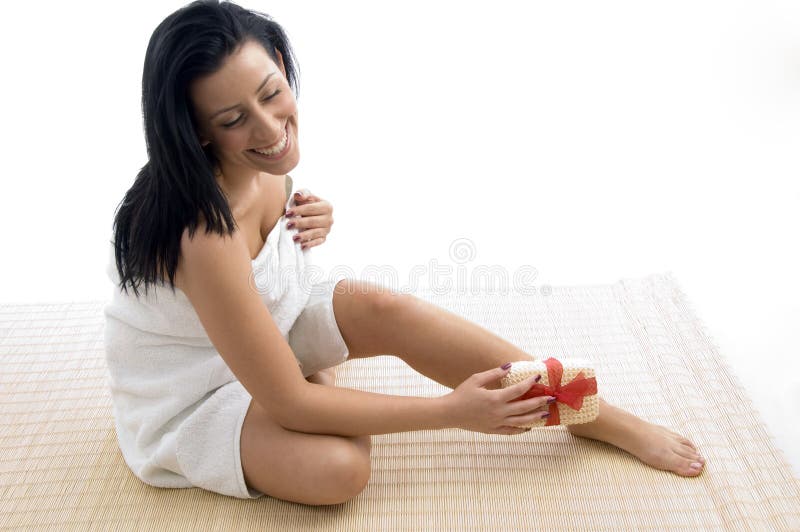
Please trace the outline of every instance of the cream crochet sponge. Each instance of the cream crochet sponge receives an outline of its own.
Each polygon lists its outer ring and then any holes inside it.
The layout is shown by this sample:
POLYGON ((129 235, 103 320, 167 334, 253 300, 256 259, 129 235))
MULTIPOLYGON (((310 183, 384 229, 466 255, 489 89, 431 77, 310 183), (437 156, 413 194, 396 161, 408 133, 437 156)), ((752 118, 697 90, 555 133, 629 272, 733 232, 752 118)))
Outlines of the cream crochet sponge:
POLYGON ((505 388, 534 376, 541 375, 541 380, 513 402, 539 396, 556 396, 556 401, 549 405, 549 417, 521 426, 522 428, 589 423, 599 416, 599 407, 595 372, 588 360, 579 358, 558 360, 554 358, 542 360, 513 362, 509 371, 501 381, 502 387, 505 388))

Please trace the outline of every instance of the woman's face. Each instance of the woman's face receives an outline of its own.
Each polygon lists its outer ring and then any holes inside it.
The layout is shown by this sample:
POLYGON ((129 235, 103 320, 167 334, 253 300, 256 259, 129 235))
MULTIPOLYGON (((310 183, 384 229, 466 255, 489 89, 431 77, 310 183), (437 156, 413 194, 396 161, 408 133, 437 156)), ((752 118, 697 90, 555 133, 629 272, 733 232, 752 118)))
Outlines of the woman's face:
POLYGON ((248 39, 233 56, 228 58, 217 72, 194 81, 189 88, 190 97, 194 105, 201 143, 210 146, 220 163, 220 168, 224 176, 245 175, 255 170, 275 175, 284 175, 298 165, 299 157, 296 101, 286 78, 282 57, 277 51, 279 64, 275 64, 260 43, 248 39), (264 156, 255 150, 267 152, 264 156))

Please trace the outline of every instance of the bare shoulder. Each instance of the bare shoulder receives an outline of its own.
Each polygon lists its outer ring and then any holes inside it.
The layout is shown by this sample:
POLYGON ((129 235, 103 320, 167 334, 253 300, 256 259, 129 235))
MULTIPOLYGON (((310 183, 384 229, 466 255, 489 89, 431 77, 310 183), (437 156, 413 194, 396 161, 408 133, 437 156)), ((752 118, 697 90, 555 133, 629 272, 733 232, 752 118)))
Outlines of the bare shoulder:
POLYGON ((221 235, 215 232, 206 232, 206 225, 201 216, 195 231, 191 235, 188 227, 184 228, 180 241, 179 259, 176 270, 174 284, 186 293, 186 280, 200 269, 207 270, 208 266, 219 267, 223 264, 220 260, 231 260, 236 261, 236 257, 242 253, 247 254, 247 247, 245 239, 241 231, 237 230, 231 235, 221 235), (214 265, 208 262, 214 260, 214 265))
MULTIPOLYGON (((205 224, 201 222, 194 233, 190 237, 188 228, 184 230, 181 238, 179 267, 180 279, 180 288, 184 291, 202 320, 205 312, 206 317, 216 320, 221 301, 217 300, 219 292, 225 292, 227 305, 241 307, 249 307, 251 311, 255 305, 261 304, 260 298, 249 290, 252 267, 246 240, 241 230, 237 230, 231 235, 207 232, 205 224)), ((238 312, 237 308, 229 311, 238 312)))
POLYGON ((198 230, 190 238, 187 230, 181 239, 182 269, 182 288, 197 314, 203 327, 212 343, 233 373, 258 403, 282 419, 282 414, 292 408, 291 400, 305 382, 292 352, 259 293, 251 283, 252 265, 247 245, 240 230, 231 235, 222 235, 205 232, 205 226, 198 226, 198 230))
POLYGON ((209 261, 218 265, 225 263, 229 265, 242 261, 249 266, 249 258, 246 241, 241 230, 237 229, 232 235, 220 234, 214 231, 208 232, 205 223, 201 217, 195 230, 191 235, 188 227, 184 229, 181 237, 180 248, 183 270, 196 271, 201 263, 209 266, 209 261))

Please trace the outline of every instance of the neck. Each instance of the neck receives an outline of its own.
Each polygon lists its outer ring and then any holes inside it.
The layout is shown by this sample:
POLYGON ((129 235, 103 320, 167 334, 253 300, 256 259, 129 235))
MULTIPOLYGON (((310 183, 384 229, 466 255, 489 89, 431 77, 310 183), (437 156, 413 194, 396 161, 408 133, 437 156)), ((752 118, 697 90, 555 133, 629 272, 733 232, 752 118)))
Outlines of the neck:
POLYGON ((223 164, 215 169, 215 176, 218 183, 224 192, 231 198, 237 197, 250 192, 259 181, 261 172, 252 168, 246 167, 231 167, 223 164))
POLYGON ((250 168, 241 167, 233 168, 229 166, 222 165, 214 171, 217 182, 227 197, 229 205, 232 211, 246 210, 250 200, 254 197, 254 193, 258 187, 260 182, 261 172, 250 168))

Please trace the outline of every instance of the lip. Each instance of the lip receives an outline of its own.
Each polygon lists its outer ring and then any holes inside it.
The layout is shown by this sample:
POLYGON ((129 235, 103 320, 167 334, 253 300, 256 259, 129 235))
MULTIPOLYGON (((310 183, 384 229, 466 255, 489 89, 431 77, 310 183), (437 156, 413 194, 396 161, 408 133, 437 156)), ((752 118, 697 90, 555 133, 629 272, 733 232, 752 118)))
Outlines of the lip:
MULTIPOLYGON (((283 135, 279 140, 272 144, 264 147, 257 147, 252 149, 268 149, 273 146, 281 142, 283 135)), ((284 131, 287 137, 287 144, 288 142, 288 121, 287 123, 284 127, 284 131)))

